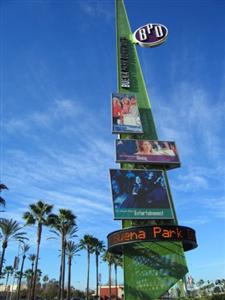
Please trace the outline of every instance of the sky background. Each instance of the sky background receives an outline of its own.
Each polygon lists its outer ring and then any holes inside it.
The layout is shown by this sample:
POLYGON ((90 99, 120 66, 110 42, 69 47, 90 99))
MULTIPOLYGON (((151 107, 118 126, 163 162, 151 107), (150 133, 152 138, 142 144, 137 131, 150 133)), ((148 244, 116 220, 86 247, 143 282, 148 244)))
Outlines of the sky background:
MULTIPOLYGON (((120 168, 115 162, 115 151, 114 142, 117 136, 111 134, 111 117, 110 94, 117 91, 114 1, 109 0, 63 1, 10 1, 2 0, 0 4, 1 12, 1 23, 0 27, 1 43, 0 62, 2 67, 1 76, 1 179, 10 189, 1 193, 7 202, 5 212, 1 212, 2 217, 15 219, 22 222, 22 214, 28 210, 28 205, 40 199, 54 205, 54 213, 60 208, 72 209, 76 215, 79 230, 77 242, 86 233, 91 234, 104 241, 108 233, 121 227, 120 221, 113 221, 113 213, 108 168, 120 168)), ((147 23, 162 23, 168 27, 169 33, 167 42, 155 49, 137 48, 152 107, 159 139, 176 141, 183 167, 168 172, 169 180, 179 224, 193 227, 197 232, 198 248, 185 254, 190 273, 195 279, 212 280, 225 277, 225 164, 224 157, 225 141, 224 137, 225 95, 225 5, 224 1, 127 0, 125 3, 132 31, 147 23)), ((52 235, 45 229, 42 241, 40 257, 40 267, 44 274, 57 279, 59 268, 59 241, 46 239, 52 235)), ((86 254, 83 250, 73 264, 72 284, 77 288, 84 289, 86 277, 86 254)), ((11 265, 18 246, 11 242, 7 250, 6 265, 11 265)), ((36 229, 27 228, 32 246, 30 253, 35 253, 36 229)), ((103 283, 107 282, 107 266, 102 262, 100 268, 103 283)), ((95 286, 95 265, 91 269, 91 288, 95 286)), ((25 268, 31 267, 27 261, 25 268)), ((120 282, 123 277, 120 270, 120 282)))

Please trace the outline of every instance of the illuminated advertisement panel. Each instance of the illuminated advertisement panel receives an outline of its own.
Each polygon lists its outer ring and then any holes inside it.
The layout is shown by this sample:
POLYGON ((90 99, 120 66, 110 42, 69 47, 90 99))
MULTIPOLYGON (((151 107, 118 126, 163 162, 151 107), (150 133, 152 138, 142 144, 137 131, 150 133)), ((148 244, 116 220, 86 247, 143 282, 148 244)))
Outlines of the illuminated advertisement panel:
POLYGON ((147 163, 152 164, 158 164, 165 165, 169 168, 180 167, 180 162, 176 146, 174 142, 170 141, 164 141, 142 140, 136 140, 122 139, 120 140, 116 140, 116 162, 120 163, 121 162, 147 163))
POLYGON ((169 219, 173 218, 169 197, 165 181, 164 175, 162 170, 125 170, 111 169, 110 174, 112 193, 114 212, 114 219, 169 219))
POLYGON ((113 93, 112 96, 112 132, 115 133, 143 133, 143 131, 136 97, 134 94, 129 94, 113 93))

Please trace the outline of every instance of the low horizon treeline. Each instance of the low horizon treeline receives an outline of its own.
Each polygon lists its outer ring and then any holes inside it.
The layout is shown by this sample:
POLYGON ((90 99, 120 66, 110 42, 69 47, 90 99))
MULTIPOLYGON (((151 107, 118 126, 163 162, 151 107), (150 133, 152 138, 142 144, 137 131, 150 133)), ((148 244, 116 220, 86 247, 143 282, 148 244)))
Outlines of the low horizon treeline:
MULTIPOLYGON (((67 276, 66 296, 68 300, 71 298, 71 268, 74 257, 78 255, 79 251, 84 250, 87 252, 87 274, 86 299, 89 300, 89 285, 90 263, 90 258, 91 254, 95 254, 96 282, 96 296, 98 300, 99 274, 98 275, 99 266, 99 258, 102 253, 102 259, 108 264, 109 270, 109 286, 111 286, 111 279, 112 265, 114 265, 115 271, 115 280, 117 285, 117 267, 122 265, 122 257, 108 252, 105 248, 104 242, 89 234, 85 234, 82 239, 76 242, 78 227, 76 221, 77 217, 70 209, 59 209, 57 214, 52 213, 54 205, 49 204, 40 200, 35 203, 29 205, 29 210, 23 213, 24 226, 14 219, 0 218, 0 235, 2 250, 0 260, 0 277, 3 277, 3 268, 5 264, 5 255, 8 245, 12 241, 20 243, 22 261, 21 259, 20 269, 17 274, 17 293, 15 300, 20 300, 21 281, 24 274, 24 262, 30 249, 28 233, 23 230, 28 226, 36 226, 36 253, 29 254, 28 258, 31 262, 31 267, 28 271, 29 283, 29 291, 27 297, 28 300, 35 300, 37 293, 36 286, 40 277, 40 270, 38 269, 43 227, 48 227, 51 233, 60 240, 60 263, 59 268, 58 291, 57 300, 64 300, 65 282, 65 277, 67 276), (66 262, 67 263, 67 275, 66 273, 66 262)), ((8 266, 5 268, 7 276, 6 275, 7 282, 12 271, 18 270, 18 258, 15 257, 13 266, 8 266)), ((3 189, 8 189, 6 185, 0 183, 0 191, 3 189)), ((0 204, 5 205, 5 200, 0 196, 0 204)))

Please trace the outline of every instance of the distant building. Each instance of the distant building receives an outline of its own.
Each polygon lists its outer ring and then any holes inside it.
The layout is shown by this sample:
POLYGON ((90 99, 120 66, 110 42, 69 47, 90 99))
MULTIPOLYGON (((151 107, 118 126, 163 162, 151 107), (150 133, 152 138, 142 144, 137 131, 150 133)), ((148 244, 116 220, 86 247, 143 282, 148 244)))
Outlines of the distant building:
MULTIPOLYGON (((112 300, 123 300, 124 298, 124 287, 120 285, 116 286, 111 286, 111 298, 112 300), (116 299, 116 294, 119 297, 116 299)), ((109 286, 102 286, 99 288, 99 292, 100 298, 102 300, 108 300, 109 298, 109 286)))
MULTIPOLYGON (((11 291, 16 291, 18 286, 17 284, 11 285, 13 284, 9 284, 5 289, 5 285, 0 285, 0 292, 10 291, 13 292, 11 291)), ((21 290, 25 290, 27 289, 27 285, 22 283, 21 286, 21 290)))

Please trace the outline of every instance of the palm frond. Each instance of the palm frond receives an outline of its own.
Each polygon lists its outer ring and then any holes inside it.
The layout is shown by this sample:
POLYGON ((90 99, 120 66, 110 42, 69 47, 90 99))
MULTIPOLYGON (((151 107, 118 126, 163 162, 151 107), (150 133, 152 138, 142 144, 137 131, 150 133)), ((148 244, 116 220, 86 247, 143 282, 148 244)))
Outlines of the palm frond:
POLYGON ((47 219, 53 207, 53 205, 48 205, 50 204, 45 203, 41 200, 40 200, 37 202, 29 205, 30 209, 31 210, 23 214, 25 215, 23 216, 25 220, 27 225, 31 225, 36 223, 37 222, 38 224, 49 225, 47 219))
POLYGON ((1 183, 0 184, 0 191, 4 189, 7 189, 8 191, 8 188, 5 184, 1 183))
POLYGON ((0 195, 0 205, 1 205, 5 206, 5 201, 0 195))
POLYGON ((95 252, 94 251, 94 246, 95 238, 91 235, 85 234, 83 238, 83 239, 80 240, 80 245, 81 249, 84 249, 91 253, 95 252))
POLYGON ((23 219, 25 220, 27 226, 28 225, 34 225, 36 222, 36 220, 33 215, 29 212, 25 212, 23 215, 23 219))
POLYGON ((81 244, 76 244, 76 243, 72 241, 68 241, 66 247, 66 255, 68 255, 68 257, 72 257, 71 258, 75 256, 75 255, 79 255, 77 253, 81 250, 80 245, 81 244))
POLYGON ((60 233, 56 230, 51 229, 50 232, 58 236, 60 236, 60 233))
POLYGON ((29 248, 30 250, 30 245, 26 244, 27 243, 22 243, 21 248, 23 254, 26 254, 24 253, 28 252, 29 248))
POLYGON ((103 257, 103 261, 107 262, 110 266, 112 263, 113 265, 114 261, 115 254, 110 253, 112 252, 106 251, 105 250, 103 257))
POLYGON ((57 217, 59 217, 55 214, 49 214, 47 218, 45 223, 46 223, 47 226, 51 226, 51 227, 57 223, 57 217))
POLYGON ((29 260, 33 262, 34 260, 35 262, 36 256, 35 254, 34 254, 30 254, 28 257, 29 260))
POLYGON ((26 233, 21 231, 22 227, 18 222, 12 219, 8 219, 2 218, 0 220, 0 227, 3 240, 7 243, 10 239, 13 239, 18 241, 27 239, 29 238, 25 237, 26 233))
POLYGON ((53 209, 53 205, 45 204, 45 212, 46 214, 50 214, 50 213, 52 210, 53 209))
POLYGON ((35 204, 30 204, 30 208, 32 215, 33 215, 37 216, 41 214, 41 207, 39 205, 35 204))

